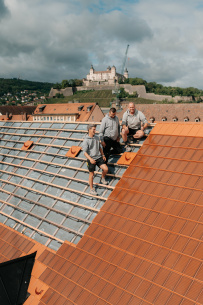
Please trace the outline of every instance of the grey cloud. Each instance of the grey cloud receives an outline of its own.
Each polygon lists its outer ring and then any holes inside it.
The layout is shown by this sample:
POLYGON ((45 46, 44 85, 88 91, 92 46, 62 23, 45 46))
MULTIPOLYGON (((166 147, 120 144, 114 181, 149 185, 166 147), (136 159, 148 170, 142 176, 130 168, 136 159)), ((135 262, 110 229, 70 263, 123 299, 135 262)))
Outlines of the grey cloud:
POLYGON ((4 2, 4 0, 0 0, 0 20, 4 17, 9 13, 9 11, 4 2))
MULTIPOLYGON (((202 24, 202 12, 196 12, 195 21, 191 19, 190 1, 184 1, 184 10, 182 10, 183 0, 167 2, 162 0, 154 0, 153 5, 150 0, 141 1, 105 0, 99 3, 99 0, 61 0, 57 1, 49 0, 40 1, 26 0, 8 0, 4 2, 0 0, 0 61, 1 71, 0 77, 16 77, 20 76, 25 79, 56 82, 60 82, 64 79, 86 77, 92 63, 96 70, 104 70, 109 65, 115 65, 120 73, 127 44, 130 44, 128 56, 130 60, 127 64, 130 77, 141 77, 149 81, 155 81, 159 83, 182 85, 186 86, 198 84, 202 88, 202 64, 203 42, 201 34, 202 24), (91 13, 90 7, 99 6, 100 3, 103 10, 91 13), (2 18, 8 11, 4 3, 8 3, 9 11, 9 18, 2 18), (173 15, 174 3, 177 12, 173 15), (117 10, 110 10, 117 6, 117 10)), ((197 4, 199 0, 193 0, 197 4)))
POLYGON ((127 16, 122 13, 118 11, 114 11, 114 12, 105 15, 101 17, 100 24, 100 26, 106 34, 107 35, 108 35, 110 39, 119 39, 123 41, 132 42, 140 42, 147 38, 151 38, 153 36, 150 28, 145 21, 140 18, 138 17, 140 16, 131 17, 127 16))

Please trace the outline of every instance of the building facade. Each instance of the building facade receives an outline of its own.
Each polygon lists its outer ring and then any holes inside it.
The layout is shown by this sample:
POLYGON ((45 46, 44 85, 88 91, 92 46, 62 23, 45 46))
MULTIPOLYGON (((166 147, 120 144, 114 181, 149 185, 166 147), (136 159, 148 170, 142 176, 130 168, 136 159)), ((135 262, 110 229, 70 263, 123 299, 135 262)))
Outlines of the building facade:
POLYGON ((118 80, 120 77, 122 80, 126 78, 128 78, 128 73, 127 69, 125 70, 124 75, 122 75, 116 72, 116 68, 115 66, 109 67, 111 66, 108 66, 106 71, 95 71, 95 70, 92 64, 90 70, 90 71, 86 78, 87 79, 83 79, 84 84, 87 86, 93 83, 97 84, 116 84, 114 83, 119 81, 118 80))

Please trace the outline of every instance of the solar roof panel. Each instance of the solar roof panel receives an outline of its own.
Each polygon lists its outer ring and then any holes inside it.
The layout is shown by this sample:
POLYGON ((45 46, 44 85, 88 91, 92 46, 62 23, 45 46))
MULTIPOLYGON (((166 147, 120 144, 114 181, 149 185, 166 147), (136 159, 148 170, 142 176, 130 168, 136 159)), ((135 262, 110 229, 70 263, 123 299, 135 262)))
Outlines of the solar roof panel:
POLYGON ((95 174, 94 182, 96 185, 99 196, 95 197, 90 196, 88 180, 89 175, 83 152, 81 151, 76 158, 67 158, 65 155, 72 146, 80 146, 87 131, 87 124, 81 123, 73 123, 5 122, 0 121, 0 222, 1 222, 53 249, 56 251, 65 240, 75 243, 79 241, 90 224, 112 191, 127 167, 116 165, 119 156, 112 156, 109 160, 109 173, 107 177, 109 184, 108 186, 100 185, 101 170, 99 168, 95 174), (20 150, 26 141, 33 141, 31 148, 26 151, 20 150))

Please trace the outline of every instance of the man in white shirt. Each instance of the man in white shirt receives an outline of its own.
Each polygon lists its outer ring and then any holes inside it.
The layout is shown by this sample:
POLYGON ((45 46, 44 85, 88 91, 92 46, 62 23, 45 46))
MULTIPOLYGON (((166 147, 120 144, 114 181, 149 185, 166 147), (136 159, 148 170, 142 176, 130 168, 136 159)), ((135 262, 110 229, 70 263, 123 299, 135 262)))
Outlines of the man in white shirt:
POLYGON ((142 112, 137 110, 135 107, 134 103, 130 102, 128 106, 128 110, 123 114, 122 123, 122 135, 123 141, 125 144, 126 151, 131 151, 131 149, 129 145, 128 144, 128 138, 127 138, 130 134, 135 139, 139 139, 143 137, 144 135, 144 131, 147 127, 148 126, 148 122, 146 118, 142 112))

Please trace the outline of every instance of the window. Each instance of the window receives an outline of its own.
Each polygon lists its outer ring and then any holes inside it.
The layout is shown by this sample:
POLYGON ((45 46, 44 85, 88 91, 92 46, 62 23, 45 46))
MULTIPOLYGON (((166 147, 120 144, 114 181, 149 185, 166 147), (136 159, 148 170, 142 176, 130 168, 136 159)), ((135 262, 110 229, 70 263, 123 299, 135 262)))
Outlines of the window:
POLYGON ((195 120, 195 122, 200 122, 200 118, 198 117, 196 117, 195 120))
POLYGON ((184 119, 184 122, 188 122, 189 120, 188 116, 187 118, 186 116, 184 119))

